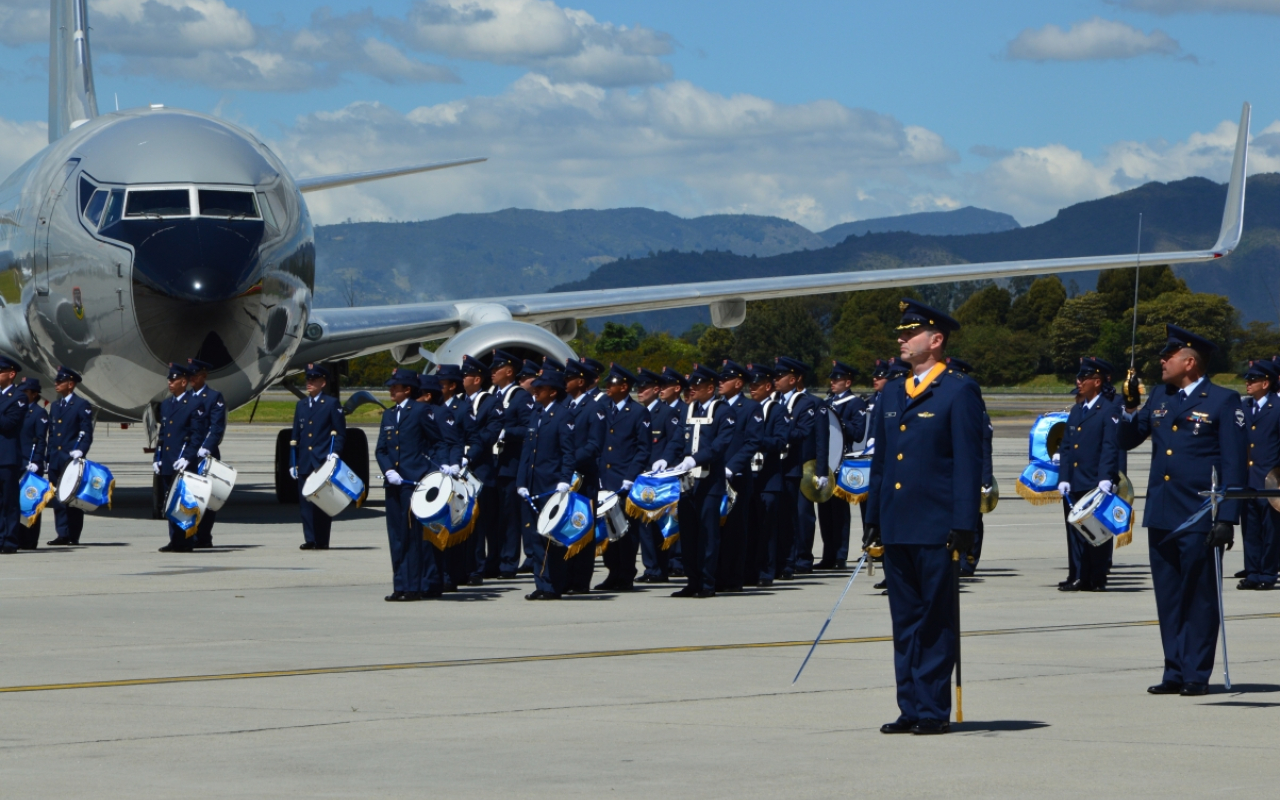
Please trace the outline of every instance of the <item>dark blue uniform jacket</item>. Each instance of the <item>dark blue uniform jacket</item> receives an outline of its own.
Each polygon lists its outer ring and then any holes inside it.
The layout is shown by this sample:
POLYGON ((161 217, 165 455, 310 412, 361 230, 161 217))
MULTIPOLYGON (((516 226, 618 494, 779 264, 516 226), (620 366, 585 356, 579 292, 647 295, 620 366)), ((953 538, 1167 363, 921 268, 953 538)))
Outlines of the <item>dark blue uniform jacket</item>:
POLYGON ((501 431, 503 446, 496 459, 497 477, 504 478, 516 478, 522 459, 522 441, 529 429, 537 405, 532 396, 513 382, 503 390, 496 393, 499 408, 502 414, 502 427, 501 431))
POLYGON ((1248 427, 1249 452, 1248 457, 1249 474, 1248 479, 1248 488, 1263 489, 1267 473, 1280 464, 1280 397, 1274 394, 1269 394, 1265 405, 1255 411, 1255 401, 1250 396, 1243 399, 1248 427))
POLYGON ((382 418, 376 452, 377 461, 384 474, 394 469, 406 483, 417 483, 427 474, 445 465, 459 465, 462 455, 462 437, 452 413, 442 406, 435 406, 410 400, 406 406, 393 406, 385 411, 382 418))
POLYGON ((651 420, 649 411, 637 401, 627 397, 620 410, 612 400, 606 397, 604 405, 607 427, 603 441, 604 447, 599 460, 599 472, 601 488, 607 491, 617 491, 621 489, 623 481, 634 481, 639 474, 649 469, 651 449, 651 420))
POLYGON ((789 451, 784 463, 785 477, 800 478, 804 463, 811 460, 819 460, 825 463, 830 432, 828 417, 830 409, 828 405, 809 394, 796 392, 787 404, 790 423, 788 433, 789 451))
POLYGON ((733 404, 723 401, 728 408, 733 419, 731 440, 726 452, 726 467, 736 478, 745 475, 750 476, 752 460, 760 448, 764 425, 759 413, 759 403, 744 394, 739 394, 733 404))
POLYGON ((651 440, 651 463, 664 459, 672 466, 680 460, 680 454, 683 450, 683 416, 675 406, 657 400, 650 410, 651 422, 650 426, 651 440))
MULTIPOLYGON (((60 398, 52 403, 49 408, 48 460, 51 474, 60 473, 70 461, 72 451, 79 450, 87 455, 93 442, 94 417, 92 405, 85 399, 72 392, 67 398, 60 398)), ((194 450, 185 455, 189 461, 195 461, 194 450)))
MULTIPOLYGON (((684 430, 684 448, 680 459, 692 456, 699 467, 708 468, 707 477, 698 481, 694 490, 698 495, 719 496, 724 495, 725 481, 725 460, 735 429, 734 417, 723 401, 711 400, 715 404, 712 410, 712 421, 701 426, 698 445, 695 451, 693 440, 694 425, 688 422, 688 411, 686 411, 684 430)), ((699 404, 690 404, 690 409, 696 409, 699 404)))
POLYGON ((827 398, 832 413, 836 415, 840 423, 843 436, 843 453, 848 453, 854 445, 861 441, 865 435, 867 423, 867 404, 862 398, 847 391, 839 395, 827 398))
POLYGON ((1072 492, 1086 492, 1092 490, 1101 480, 1118 481, 1119 426, 1115 423, 1121 414, 1116 403, 1098 395, 1091 409, 1086 409, 1084 403, 1074 403, 1069 413, 1065 434, 1060 447, 1059 481, 1070 483, 1072 492))
POLYGON ((481 392, 466 399, 468 412, 471 416, 464 454, 468 461, 469 469, 477 479, 487 486, 494 486, 496 458, 493 453, 493 447, 502 428, 503 418, 498 400, 491 394, 481 392))
POLYGON ((757 492, 779 493, 783 491, 783 460, 782 455, 787 445, 787 435, 789 428, 789 420, 787 416, 785 406, 772 397, 757 405, 752 421, 760 427, 757 449, 762 456, 759 460, 760 468, 755 474, 753 489, 757 492))
POLYGON ((25 396, 16 389, 16 385, 12 384, 4 391, 0 391, 0 466, 19 466, 24 463, 25 454, 21 453, 19 442, 24 413, 25 396))
POLYGON ((548 408, 536 410, 524 438, 525 444, 516 480, 517 487, 525 487, 534 497, 553 491, 558 483, 570 483, 574 470, 575 451, 572 412, 565 405, 565 400, 553 402, 548 408))
POLYGON ((296 404, 291 436, 291 440, 296 443, 294 450, 294 463, 300 477, 312 474, 325 462, 330 451, 330 442, 332 438, 332 451, 341 457, 345 441, 346 423, 337 399, 321 393, 313 400, 309 398, 301 400, 296 404))
POLYGON ((199 393, 193 393, 195 398, 203 405, 206 423, 203 441, 197 443, 196 451, 202 448, 210 451, 215 458, 221 458, 220 445, 225 435, 227 420, 227 408, 222 394, 207 384, 199 393))
MULTIPOLYGON (((204 439, 205 418, 202 404, 194 400, 189 390, 178 397, 169 396, 161 404, 161 424, 154 461, 160 464, 159 474, 167 476, 177 474, 173 464, 181 457, 194 464, 197 460, 196 453, 198 443, 204 439)), ((51 452, 51 467, 53 462, 51 452)))
POLYGON ((25 406, 25 415, 20 435, 20 447, 23 454, 23 467, 28 463, 35 463, 41 471, 45 470, 47 459, 47 438, 49 417, 38 399, 37 402, 25 406))

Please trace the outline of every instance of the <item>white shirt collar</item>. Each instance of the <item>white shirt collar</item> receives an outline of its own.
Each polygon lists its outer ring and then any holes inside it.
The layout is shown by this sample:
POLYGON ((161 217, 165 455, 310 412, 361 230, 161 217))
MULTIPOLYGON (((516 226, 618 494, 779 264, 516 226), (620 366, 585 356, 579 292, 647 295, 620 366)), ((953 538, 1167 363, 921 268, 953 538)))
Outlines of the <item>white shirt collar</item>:
POLYGON ((741 398, 742 394, 740 391, 739 393, 730 398, 722 398, 731 406, 733 405, 741 398))
POLYGON ((1270 394, 1264 394, 1262 398, 1255 400, 1255 406, 1258 408, 1264 407, 1269 400, 1270 394))
POLYGON ((615 407, 618 411, 622 411, 628 399, 625 398, 615 403, 615 407))
POLYGON ((651 403, 646 406, 647 409, 651 411, 660 403, 660 399, 654 399, 651 403))
POLYGON ((1205 378, 1202 376, 1202 377, 1181 390, 1186 397, 1190 397, 1199 385, 1204 382, 1205 378))
POLYGON ((1090 410, 1096 405, 1098 401, 1102 394, 1099 394, 1094 396, 1092 399, 1087 401, 1083 404, 1086 410, 1090 410))

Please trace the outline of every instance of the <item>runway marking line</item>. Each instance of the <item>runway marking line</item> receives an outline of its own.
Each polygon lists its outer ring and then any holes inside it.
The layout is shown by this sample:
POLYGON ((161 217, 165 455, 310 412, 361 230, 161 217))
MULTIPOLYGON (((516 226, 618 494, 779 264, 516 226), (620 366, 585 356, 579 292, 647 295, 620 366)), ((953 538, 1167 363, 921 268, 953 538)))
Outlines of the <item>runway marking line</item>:
MULTIPOLYGON (((83 689, 116 688, 181 683, 256 679, 386 671, 533 663, 571 660, 738 650, 767 649, 811 646, 810 640, 792 641, 696 645, 486 658, 326 667, 250 672, 161 677, 0 687, 0 694, 83 689)), ((1033 626, 999 629, 964 631, 963 637, 998 636, 1156 626, 1158 619, 1106 623, 1086 623, 1056 626, 1033 626)), ((823 640, 822 645, 882 643, 892 641, 892 636, 873 636, 823 640)), ((1225 617, 1232 621, 1280 619, 1280 613, 1260 613, 1225 617)))

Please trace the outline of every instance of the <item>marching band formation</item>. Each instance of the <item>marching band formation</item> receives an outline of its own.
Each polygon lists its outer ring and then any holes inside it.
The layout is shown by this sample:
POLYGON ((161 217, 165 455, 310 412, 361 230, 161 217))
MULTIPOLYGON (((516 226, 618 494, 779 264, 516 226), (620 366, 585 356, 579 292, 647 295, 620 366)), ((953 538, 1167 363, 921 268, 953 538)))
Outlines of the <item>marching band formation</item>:
MULTIPOLYGON (((900 717, 882 727, 882 733, 946 733, 951 715, 951 675, 959 654, 959 578, 973 574, 981 555, 984 516, 999 500, 991 462, 993 427, 968 363, 945 354, 948 337, 961 325, 937 309, 904 299, 898 338, 901 356, 875 362, 866 399, 849 391, 859 370, 835 360, 825 400, 807 391, 811 366, 782 355, 771 364, 696 365, 688 375, 604 365, 592 359, 537 364, 496 349, 487 365, 471 355, 428 376, 397 368, 386 382, 393 403, 382 414, 375 455, 383 476, 393 581, 389 602, 415 601, 527 572, 534 580, 531 602, 685 579, 673 597, 708 598, 849 565, 852 505, 862 520, 861 558, 882 560, 892 622, 900 717), (821 529, 822 558, 814 562, 815 529, 821 529), (608 573, 594 584, 597 555, 608 573)), ((1237 575, 1241 590, 1272 590, 1280 560, 1280 491, 1280 409, 1275 408, 1280 363, 1250 362, 1246 401, 1205 377, 1215 343, 1168 324, 1161 385, 1146 396, 1132 370, 1117 392, 1114 366, 1099 358, 1081 358, 1072 409, 1040 415, 1030 433, 1029 462, 1014 488, 1033 505, 1061 505, 1066 522, 1068 574, 1059 591, 1106 591, 1113 550, 1132 541, 1134 492, 1126 472, 1126 452, 1151 439, 1153 448, 1144 517, 1164 655, 1164 676, 1148 692, 1194 696, 1206 693, 1221 627, 1221 556, 1242 521, 1246 569, 1237 575)), ((57 400, 41 409, 39 380, 16 381, 17 365, 0 355, 0 554, 37 547, 42 509, 53 504, 58 546, 80 543, 85 512, 110 503, 110 469, 87 459, 93 440, 93 408, 74 392, 81 376, 63 367, 56 375, 57 400)), ((206 384, 208 365, 193 359, 170 367, 153 467, 166 492, 170 553, 211 547, 214 518, 235 484, 236 470, 219 460, 227 410, 220 394, 206 384)), ((341 459, 347 426, 338 399, 326 394, 326 370, 308 364, 305 396, 296 406, 291 436, 291 474, 298 482, 305 550, 328 550, 333 519, 368 490, 341 459)))

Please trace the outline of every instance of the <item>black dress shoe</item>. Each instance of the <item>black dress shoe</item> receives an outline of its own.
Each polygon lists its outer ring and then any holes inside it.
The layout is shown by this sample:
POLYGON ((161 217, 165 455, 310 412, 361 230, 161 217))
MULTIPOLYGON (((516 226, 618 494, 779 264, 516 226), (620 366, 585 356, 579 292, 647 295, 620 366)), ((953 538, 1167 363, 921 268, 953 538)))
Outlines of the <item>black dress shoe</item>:
POLYGON ((12 554, 16 554, 19 550, 15 547, 4 547, 0 549, 0 554, 8 555, 12 554))
POLYGON ((1238 579, 1247 578, 1249 573, 1247 569, 1235 573, 1233 577, 1238 579))
POLYGON ((58 537, 46 543, 50 546, 57 546, 70 545, 72 540, 62 537, 58 537))
POLYGON ((1179 694, 1182 696, 1202 696, 1208 694, 1209 688, 1207 684, 1197 683, 1186 683, 1179 694))
POLYGON ((1078 581, 1070 580, 1066 580, 1059 583, 1058 585, 1058 589, 1066 591, 1066 587, 1070 586, 1078 581))
POLYGON ((520 566, 517 570, 517 574, 533 574, 534 570, 533 566, 529 564, 525 564, 520 566))
POLYGON ((507 580, 511 580, 517 578, 517 573, 513 572, 504 572, 499 574, 500 579, 507 580))
POLYGON ((847 561, 841 560, 837 560, 834 565, 834 569, 847 569, 847 561))
POLYGON ((1081 584, 1080 591, 1093 592, 1106 592, 1107 590, 1105 584, 1099 584, 1088 583, 1084 584, 1081 584))
POLYGON ((887 580, 883 580, 878 583, 873 585, 873 589, 880 589, 882 590, 887 589, 887 580))
POLYGON ((672 593, 671 597, 694 597, 698 596, 699 592, 691 587, 686 586, 686 587, 672 593))
POLYGON ((806 567, 802 568, 798 568, 795 570, 795 574, 802 574, 806 575, 809 574, 813 574, 814 570, 813 567, 806 567))
POLYGON ((316 545, 311 542, 305 542, 298 548, 301 550, 311 550, 316 549, 316 545))
POLYGON ((672 577, 685 577, 685 572, 681 569, 673 569, 668 573, 672 577))
POLYGON ((479 586, 483 585, 483 578, 479 576, 471 576, 468 580, 466 585, 471 586, 479 586))
POLYGON ((663 583, 668 582, 667 577, 662 575, 640 575, 635 580, 640 583, 663 583))
POLYGON ((1274 583, 1259 583, 1256 590, 1259 591, 1270 591, 1276 588, 1274 583))
POLYGON ((917 722, 900 717, 899 719, 881 726, 879 731, 883 734, 904 734, 911 733, 913 728, 917 722))
POLYGON ((1167 680, 1156 685, 1148 687, 1147 692, 1154 695, 1170 695, 1181 694, 1185 688, 1183 683, 1167 680))
POLYGON ((814 564, 813 569, 818 570, 827 570, 834 569, 836 562, 833 560, 828 560, 824 559, 814 564))
POLYGON ((446 583, 443 587, 442 591, 446 593, 454 593, 458 592, 458 587, 456 583, 446 583))
POLYGON ((717 592, 713 590, 707 591, 700 591, 696 593, 696 597, 701 598, 712 598, 716 596, 717 592))
POLYGON ((426 592, 422 592, 419 599, 423 600, 432 599, 438 599, 443 596, 443 592, 439 591, 428 591, 426 592))
POLYGON ((1083 587, 1082 582, 1078 580, 1070 582, 1065 582, 1058 585, 1058 591, 1065 592, 1074 592, 1081 591, 1083 587))
POLYGON ((158 552, 172 553, 183 553, 192 552, 193 547, 189 545, 175 545, 171 543, 158 548, 158 552))
POLYGON ((326 551, 330 549, 330 546, 327 544, 322 545, 318 544, 313 549, 320 551, 326 551))
POLYGON ((918 735, 931 735, 946 734, 950 732, 950 725, 949 721, 943 721, 928 719, 921 719, 911 729, 912 733, 918 735))
POLYGON ((592 591, 588 588, 574 587, 576 588, 570 588, 566 590, 565 594, 572 595, 589 595, 592 591))
POLYGON ((558 600, 562 596, 558 593, 539 590, 535 590, 535 591, 525 596, 525 599, 530 601, 547 600, 558 600))
POLYGON ((1236 588, 1239 590, 1256 590, 1260 588, 1262 584, 1247 578, 1240 581, 1236 588))
POLYGON ((616 583, 607 579, 606 580, 598 584, 593 588, 598 591, 611 591, 617 588, 616 583))
POLYGON ((794 579, 794 573, 785 571, 778 576, 778 580, 784 580, 789 581, 794 579))
POLYGON ((402 602, 407 599, 404 592, 394 591, 393 593, 384 597, 384 600, 388 602, 402 602))
POLYGON ((769 579, 763 579, 757 584, 761 588, 770 588, 773 584, 773 580, 769 579))

